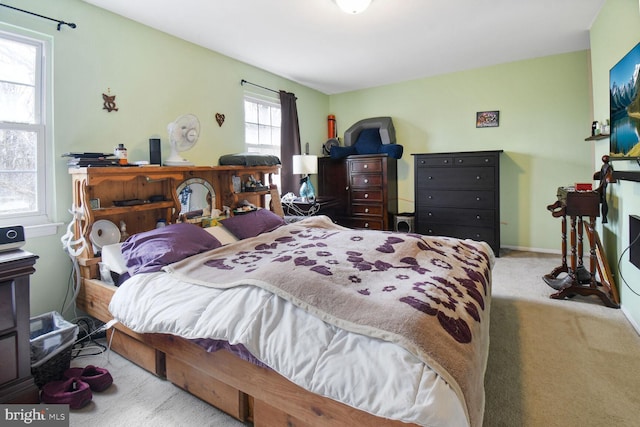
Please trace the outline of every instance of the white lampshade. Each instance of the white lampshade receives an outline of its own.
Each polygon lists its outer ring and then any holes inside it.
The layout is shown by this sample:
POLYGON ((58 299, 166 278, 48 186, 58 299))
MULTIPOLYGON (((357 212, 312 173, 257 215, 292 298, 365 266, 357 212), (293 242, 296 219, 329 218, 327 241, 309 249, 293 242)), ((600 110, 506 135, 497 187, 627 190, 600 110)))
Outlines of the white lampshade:
POLYGON ((318 160, 317 156, 313 155, 293 155, 293 174, 302 174, 306 175, 311 174, 317 174, 317 166, 318 160))
POLYGON ((369 6, 372 0, 335 0, 340 9, 346 13, 353 14, 357 14, 362 12, 366 10, 369 6))

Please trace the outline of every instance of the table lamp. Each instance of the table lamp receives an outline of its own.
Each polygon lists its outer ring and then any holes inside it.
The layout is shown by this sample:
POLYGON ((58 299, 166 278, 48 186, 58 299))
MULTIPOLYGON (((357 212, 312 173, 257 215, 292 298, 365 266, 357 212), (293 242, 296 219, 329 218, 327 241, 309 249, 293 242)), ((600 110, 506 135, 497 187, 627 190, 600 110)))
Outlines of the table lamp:
POLYGON ((306 202, 315 200, 315 191, 310 179, 309 174, 317 174, 317 156, 313 155, 293 155, 293 174, 305 175, 301 180, 300 197, 306 202))

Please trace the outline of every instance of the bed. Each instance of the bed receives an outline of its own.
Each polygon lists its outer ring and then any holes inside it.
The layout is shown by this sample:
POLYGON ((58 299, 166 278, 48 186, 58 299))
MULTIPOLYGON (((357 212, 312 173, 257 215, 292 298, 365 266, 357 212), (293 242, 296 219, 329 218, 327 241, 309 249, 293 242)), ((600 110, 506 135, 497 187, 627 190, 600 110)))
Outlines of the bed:
POLYGON ((103 321, 113 318, 119 321, 111 332, 114 347, 119 353, 239 419, 257 425, 375 425, 482 426, 484 406, 484 375, 488 356, 491 271, 495 258, 489 246, 482 242, 381 231, 347 229, 320 215, 285 225, 282 219, 264 208, 250 214, 233 217, 205 230, 187 223, 135 235, 126 242, 103 251, 103 280, 86 280, 78 304, 103 321), (107 284, 112 277, 119 283, 107 284))

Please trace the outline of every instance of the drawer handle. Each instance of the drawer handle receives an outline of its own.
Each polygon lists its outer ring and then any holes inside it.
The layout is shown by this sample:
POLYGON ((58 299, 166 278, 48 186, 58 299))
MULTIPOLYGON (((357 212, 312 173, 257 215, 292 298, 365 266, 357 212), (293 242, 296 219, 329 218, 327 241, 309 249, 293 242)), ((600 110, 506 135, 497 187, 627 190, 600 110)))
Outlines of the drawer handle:
POLYGON ((365 199, 369 197, 368 193, 365 193, 364 196, 365 199))
POLYGON ((425 160, 421 160, 420 162, 421 164, 425 164, 426 163, 425 160))
POLYGON ((369 213, 369 209, 367 208, 365 208, 364 212, 367 213, 369 213))
POLYGON ((348 191, 349 190, 349 186, 346 186, 345 189, 346 190, 348 191))
POLYGON ((428 212, 428 214, 426 214, 430 217, 433 216, 432 212, 428 212))
POLYGON ((427 178, 428 180, 432 180, 434 178, 432 176, 428 176, 427 178))
POLYGON ((476 200, 479 201, 482 199, 480 197, 476 197, 476 200))
POLYGON ((444 162, 442 163, 447 164, 448 163, 448 159, 446 159, 442 161, 444 162))
POLYGON ((368 169, 368 164, 366 164, 362 167, 364 167, 364 169, 368 169))
POLYGON ((433 196, 429 195, 427 198, 430 200, 433 199, 433 196))
POLYGON ((432 229, 428 229, 428 233, 431 234, 433 234, 433 230, 432 229))
POLYGON ((478 215, 477 214, 476 219, 480 220, 482 218, 480 217, 482 216, 478 215))
POLYGON ((365 184, 368 184, 369 182, 368 178, 367 180, 366 178, 364 181, 365 184))
POLYGON ((485 163, 489 163, 490 160, 487 158, 484 159, 485 163))
POLYGON ((458 163, 461 164, 463 163, 463 159, 458 159, 458 163))
POLYGON ((365 223, 364 226, 365 228, 369 228, 369 223, 365 223))
POLYGON ((477 176, 476 179, 479 180, 481 179, 481 176, 477 176))

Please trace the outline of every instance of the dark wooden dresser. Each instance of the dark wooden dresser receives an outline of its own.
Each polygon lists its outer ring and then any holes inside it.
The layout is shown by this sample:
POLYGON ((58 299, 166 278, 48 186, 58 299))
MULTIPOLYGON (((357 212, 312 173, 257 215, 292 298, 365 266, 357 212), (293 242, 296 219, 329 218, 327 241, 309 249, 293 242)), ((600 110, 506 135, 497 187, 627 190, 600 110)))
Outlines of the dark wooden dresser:
POLYGON ((398 212, 397 191, 397 160, 384 154, 373 155, 352 155, 342 159, 332 159, 328 157, 319 157, 319 196, 335 198, 337 203, 334 220, 339 224, 347 227, 380 230, 391 230, 393 226, 393 215, 398 212))
POLYGON ((0 253, 0 352, 3 361, 0 365, 0 403, 39 403, 39 393, 31 374, 30 345, 30 320, 29 277, 35 271, 34 265, 38 256, 21 250, 15 250, 0 253))
POLYGON ((418 233, 426 235, 438 235, 473 239, 487 242, 498 257, 500 246, 500 155, 501 151, 487 151, 415 154, 415 226, 418 233))

